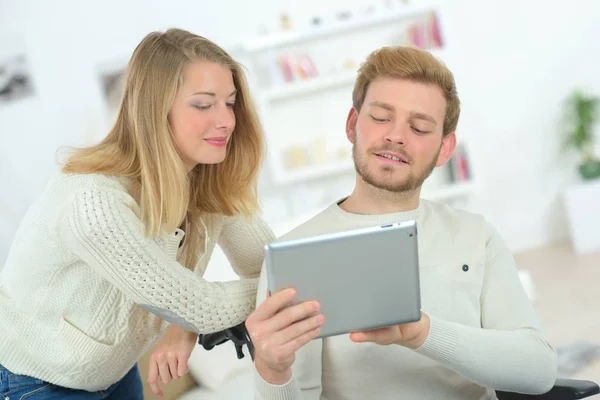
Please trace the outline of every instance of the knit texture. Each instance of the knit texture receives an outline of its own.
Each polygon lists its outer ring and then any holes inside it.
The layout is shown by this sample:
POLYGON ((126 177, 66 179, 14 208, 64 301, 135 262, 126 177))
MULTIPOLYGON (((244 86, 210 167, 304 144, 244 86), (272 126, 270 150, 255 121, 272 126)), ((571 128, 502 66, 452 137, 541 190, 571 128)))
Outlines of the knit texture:
MULTIPOLYGON (((416 219, 419 231, 419 251, 422 310, 430 316, 431 325, 428 337, 420 349, 413 350, 397 345, 382 346, 371 343, 353 343, 347 334, 312 341, 298 351, 292 369, 292 381, 282 385, 271 385, 255 373, 255 400, 313 400, 413 399, 428 400, 495 399, 495 390, 526 393, 542 393, 550 389, 556 379, 556 351, 548 342, 534 309, 521 284, 512 255, 495 230, 481 216, 452 208, 442 204, 421 200, 419 208, 406 212, 377 215, 359 215, 346 212, 335 204, 279 239, 293 239, 344 230, 416 219)), ((262 271, 257 302, 264 302, 267 285, 266 270, 262 271)), ((368 264, 352 267, 368 269, 368 264)))
POLYGON ((137 204, 128 192, 127 179, 97 175, 57 175, 27 213, 16 235, 5 266, 0 274, 0 320, 3 330, 0 340, 0 363, 12 372, 32 376, 58 385, 85 390, 102 390, 125 375, 141 355, 160 339, 170 322, 176 322, 191 330, 202 333, 215 332, 242 323, 255 308, 257 280, 263 260, 264 246, 274 239, 272 232, 260 218, 229 217, 216 215, 206 217, 206 248, 193 272, 177 262, 179 246, 186 233, 180 229, 151 238, 145 236, 137 204), (202 277, 216 244, 223 249, 236 272, 242 279, 229 282, 207 282, 202 277))

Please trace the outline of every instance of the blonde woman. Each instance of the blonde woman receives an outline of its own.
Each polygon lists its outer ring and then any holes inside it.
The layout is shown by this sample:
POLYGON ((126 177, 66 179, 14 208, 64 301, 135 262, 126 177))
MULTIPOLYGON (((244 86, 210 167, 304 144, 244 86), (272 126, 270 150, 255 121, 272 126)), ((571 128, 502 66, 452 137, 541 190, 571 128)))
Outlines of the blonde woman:
MULTIPOLYGON (((263 246, 274 238, 271 231, 258 216, 256 182, 263 151, 263 135, 241 68, 224 50, 208 40, 185 31, 175 29, 148 34, 136 48, 128 65, 122 102, 113 128, 100 144, 74 152, 25 216, 0 277, 0 396, 7 399, 142 399, 142 386, 135 361, 166 334, 167 347, 177 341, 174 337, 192 347, 198 334, 216 332, 242 323, 254 309, 257 283, 263 259, 263 246), (220 283, 203 281, 202 276, 216 243, 221 246, 241 280, 220 283)), ((155 367, 166 373, 167 362, 155 367)))

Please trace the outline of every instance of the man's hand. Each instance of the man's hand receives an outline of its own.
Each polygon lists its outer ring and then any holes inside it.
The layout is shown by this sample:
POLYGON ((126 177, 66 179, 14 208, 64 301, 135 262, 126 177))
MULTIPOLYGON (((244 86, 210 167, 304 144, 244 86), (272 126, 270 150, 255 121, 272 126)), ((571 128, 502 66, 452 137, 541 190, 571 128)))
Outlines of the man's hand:
POLYGON ((321 306, 316 302, 306 302, 285 308, 294 298, 296 294, 293 289, 285 289, 270 296, 247 318, 246 326, 254 346, 255 367, 260 375, 271 384, 285 384, 291 377, 291 367, 295 359, 295 352, 317 336, 324 321, 324 317, 317 313, 321 306))
POLYGON ((159 375, 163 384, 167 384, 170 380, 179 378, 188 373, 188 360, 197 342, 198 334, 186 330, 174 324, 168 328, 164 336, 156 345, 150 357, 149 368, 148 382, 153 392, 159 396, 164 395, 157 382, 159 375))
POLYGON ((350 339, 355 342, 371 342, 383 345, 398 344, 412 349, 416 349, 423 345, 429 334, 430 324, 430 320, 428 314, 422 313, 421 319, 415 322, 378 329, 368 331, 354 332, 350 334, 350 339))

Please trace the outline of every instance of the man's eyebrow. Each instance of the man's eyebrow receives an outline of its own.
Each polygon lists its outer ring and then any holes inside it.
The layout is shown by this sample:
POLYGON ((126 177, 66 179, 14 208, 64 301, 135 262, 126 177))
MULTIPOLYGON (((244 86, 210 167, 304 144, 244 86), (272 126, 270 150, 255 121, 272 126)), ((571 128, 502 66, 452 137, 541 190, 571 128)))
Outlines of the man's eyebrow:
POLYGON ((434 124, 437 124, 436 120, 431 116, 427 114, 419 112, 411 112, 410 114, 410 118, 413 119, 421 119, 430 122, 434 124))
MULTIPOLYGON (((411 112, 410 114, 410 118, 413 119, 421 119, 430 122, 437 125, 437 121, 431 116, 425 113, 419 112, 411 112)), ((393 112, 395 111, 395 108, 391 105, 387 103, 378 101, 374 101, 370 103, 369 102, 369 106, 377 107, 393 112)))
POLYGON ((378 101, 374 101, 368 104, 371 106, 382 108, 389 111, 395 111, 394 107, 391 105, 390 104, 378 101))

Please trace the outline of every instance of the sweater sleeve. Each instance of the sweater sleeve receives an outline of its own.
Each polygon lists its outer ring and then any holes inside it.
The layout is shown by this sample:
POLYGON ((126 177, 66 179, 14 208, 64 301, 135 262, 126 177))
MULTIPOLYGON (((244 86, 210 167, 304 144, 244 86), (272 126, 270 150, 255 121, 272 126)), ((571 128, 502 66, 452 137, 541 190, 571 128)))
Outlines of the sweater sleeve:
POLYGON ((252 278, 258 278, 264 259, 264 246, 275 239, 274 233, 261 217, 247 218, 239 216, 232 217, 225 217, 224 226, 218 239, 218 243, 231 264, 233 269, 240 277, 245 279, 252 278))
POLYGON ((555 349, 547 342, 540 322, 531 302, 522 286, 513 257, 498 233, 488 224, 488 239, 486 251, 486 269, 481 297, 481 329, 439 319, 430 315, 431 323, 429 336, 418 352, 443 363, 469 379, 483 386, 503 391, 531 394, 539 394, 547 392, 554 385, 557 371, 557 355, 555 349))
POLYGON ((133 210, 137 206, 132 198, 124 192, 105 190, 89 190, 78 194, 64 204, 62 213, 57 220, 57 233, 63 245, 89 265, 91 269, 122 291, 141 306, 166 320, 198 333, 212 333, 234 326, 244 321, 255 308, 257 279, 226 282, 207 282, 168 256, 153 238, 145 237, 144 226, 133 210))
MULTIPOLYGON (((277 385, 271 384, 262 378, 260 374, 254 368, 254 400, 319 400, 322 392, 322 339, 314 339, 296 352, 295 357, 295 361, 292 367, 292 379, 283 385, 277 385)), ((263 267, 258 285, 257 300, 257 307, 265 300, 268 288, 266 273, 266 268, 263 267)))

